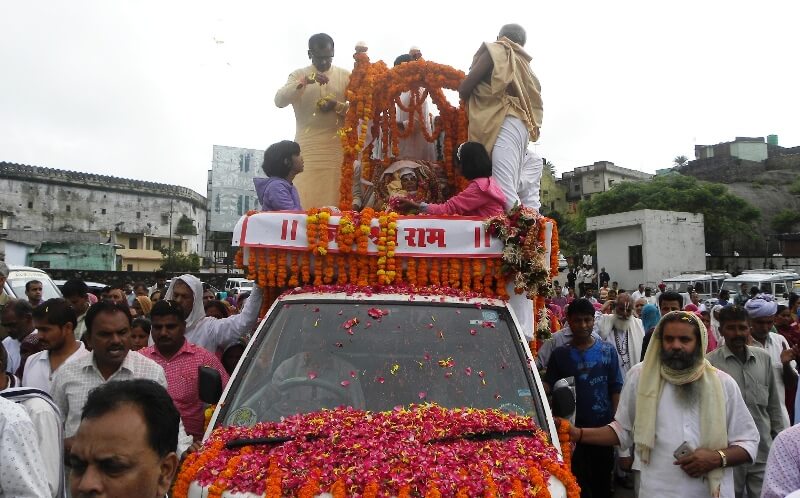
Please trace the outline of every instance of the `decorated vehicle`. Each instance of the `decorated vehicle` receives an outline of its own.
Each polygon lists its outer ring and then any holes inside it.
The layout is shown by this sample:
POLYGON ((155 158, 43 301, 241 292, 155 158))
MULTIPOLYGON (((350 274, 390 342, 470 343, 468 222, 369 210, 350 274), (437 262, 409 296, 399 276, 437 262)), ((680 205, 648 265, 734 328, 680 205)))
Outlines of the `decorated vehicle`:
MULTIPOLYGON (((528 342, 509 302, 510 293, 527 294, 534 309, 535 337, 542 339, 549 333, 544 299, 559 268, 556 223, 523 206, 494 218, 402 216, 391 210, 393 195, 437 203, 464 188, 463 178, 457 180, 453 160, 455 148, 467 138, 464 107, 449 105, 442 89, 456 89, 464 74, 452 68, 419 60, 390 69, 358 52, 347 95, 350 106, 341 134, 344 158, 339 208, 314 208, 304 212, 250 212, 239 221, 233 233, 233 245, 241 247, 236 263, 266 294, 259 325, 224 390, 216 371, 201 368, 200 389, 202 400, 213 405, 201 449, 185 458, 172 492, 173 497, 394 497, 543 496, 577 498, 581 493, 571 473, 568 424, 557 427, 533 363, 537 340, 528 342), (441 144, 440 163, 401 163, 397 141, 425 119, 419 103, 429 96, 440 110, 437 125, 424 131, 425 140, 441 144), (353 202, 355 166, 362 172, 355 180, 374 187, 373 200, 353 202), (411 116, 402 130, 396 126, 395 104, 411 116), (399 103, 401 92, 410 92, 411 98, 399 103)), ((552 410, 567 417, 575 407, 571 390, 567 387, 554 389, 552 410)))
MULTIPOLYGON (((491 223, 465 218, 401 217, 391 213, 329 215, 313 211, 309 213, 255 213, 240 220, 233 241, 242 247, 250 278, 269 289, 292 286, 271 304, 212 414, 202 449, 185 460, 173 496, 523 496, 575 496, 576 485, 562 454, 560 438, 537 373, 531 365, 532 352, 511 309, 502 298, 506 279, 502 271, 504 244, 490 234, 491 223), (359 228, 353 240, 341 236, 342 227, 350 223, 359 228), (394 256, 382 251, 382 232, 387 249, 394 245, 394 256)), ((540 266, 547 268, 541 285, 550 279, 553 226, 540 216, 530 236, 547 235, 534 250, 540 266)))

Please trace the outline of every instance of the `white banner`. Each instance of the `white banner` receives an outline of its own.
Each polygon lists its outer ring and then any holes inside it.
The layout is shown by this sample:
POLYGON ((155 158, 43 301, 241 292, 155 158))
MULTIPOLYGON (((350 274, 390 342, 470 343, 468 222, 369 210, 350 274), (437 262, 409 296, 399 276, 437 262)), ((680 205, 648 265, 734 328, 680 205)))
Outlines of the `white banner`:
MULTIPOLYGON (((502 254, 503 245, 500 240, 489 236, 484 226, 484 220, 477 217, 400 216, 397 221, 397 243, 395 251, 396 256, 417 257, 496 257, 502 254)), ((233 236, 233 245, 244 247, 257 247, 305 250, 309 247, 306 229, 307 214, 299 212, 264 212, 242 218, 237 224, 233 236)), ((336 240, 340 216, 331 215, 328 225, 328 250, 335 253, 340 251, 336 240)), ((378 220, 373 218, 368 249, 369 254, 377 254, 377 242, 380 228, 378 220)))

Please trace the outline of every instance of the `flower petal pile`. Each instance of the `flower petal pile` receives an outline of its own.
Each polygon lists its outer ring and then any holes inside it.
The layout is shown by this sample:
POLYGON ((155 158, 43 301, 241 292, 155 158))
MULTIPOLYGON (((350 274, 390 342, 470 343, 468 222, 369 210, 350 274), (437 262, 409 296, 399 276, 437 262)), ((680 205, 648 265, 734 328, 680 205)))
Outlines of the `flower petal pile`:
MULTIPOLYGON (((514 415, 498 410, 470 409, 447 409, 434 404, 421 404, 378 413, 342 408, 297 415, 276 423, 260 423, 252 427, 222 427, 214 431, 201 450, 187 458, 178 481, 185 483, 194 480, 205 486, 223 487, 230 492, 252 493, 262 497, 271 485, 276 491, 279 482, 281 496, 300 496, 310 489, 331 493, 345 491, 347 496, 424 496, 432 493, 441 496, 516 496, 522 488, 527 496, 550 496, 544 485, 552 474, 573 482, 565 483, 568 489, 575 490, 574 480, 543 432, 527 417, 514 415), (271 437, 266 444, 253 444, 228 450, 226 444, 232 441, 271 437), (236 461, 236 472, 230 472, 230 461, 236 461)), ((175 497, 182 498, 176 489, 175 497)))

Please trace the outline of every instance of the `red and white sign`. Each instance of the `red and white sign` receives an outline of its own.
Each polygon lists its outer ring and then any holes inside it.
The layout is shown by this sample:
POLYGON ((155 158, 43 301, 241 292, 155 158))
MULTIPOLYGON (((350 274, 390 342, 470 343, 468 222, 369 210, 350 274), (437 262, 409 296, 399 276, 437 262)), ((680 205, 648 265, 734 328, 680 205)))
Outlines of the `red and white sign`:
MULTIPOLYGON (((395 251, 396 256, 413 257, 496 257, 502 254, 503 245, 500 240, 489 236, 485 228, 483 218, 473 217, 400 216, 397 221, 397 243, 395 251)), ((275 248, 294 250, 308 250, 308 242, 306 228, 307 214, 299 212, 264 212, 249 216, 245 216, 238 222, 233 235, 233 246, 275 248)), ((336 238, 340 216, 331 215, 328 225, 329 251, 335 253, 339 250, 336 238)), ((377 254, 377 242, 380 229, 378 220, 372 219, 368 253, 377 254)))

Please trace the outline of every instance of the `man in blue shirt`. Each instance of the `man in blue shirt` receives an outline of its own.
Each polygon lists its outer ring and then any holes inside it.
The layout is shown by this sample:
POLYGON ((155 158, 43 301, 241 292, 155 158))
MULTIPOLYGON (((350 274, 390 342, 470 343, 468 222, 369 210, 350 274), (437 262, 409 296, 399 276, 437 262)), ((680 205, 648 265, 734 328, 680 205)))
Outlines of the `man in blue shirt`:
MULTIPOLYGON (((601 427, 613 421, 623 383, 623 376, 614 346, 593 336, 594 310, 592 303, 585 299, 577 299, 567 307, 567 321, 573 334, 571 342, 556 348, 551 354, 543 381, 547 393, 559 379, 571 376, 575 378, 576 396, 576 427, 601 427)), ((614 461, 613 448, 582 444, 579 436, 572 460, 572 471, 582 489, 589 492, 581 495, 595 498, 611 498, 611 478, 614 461)))

